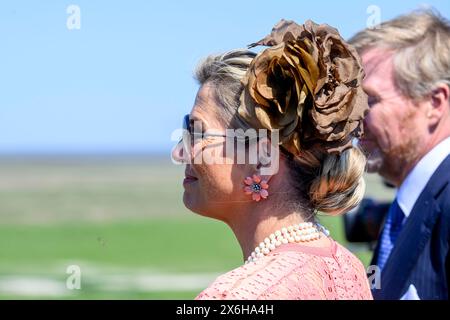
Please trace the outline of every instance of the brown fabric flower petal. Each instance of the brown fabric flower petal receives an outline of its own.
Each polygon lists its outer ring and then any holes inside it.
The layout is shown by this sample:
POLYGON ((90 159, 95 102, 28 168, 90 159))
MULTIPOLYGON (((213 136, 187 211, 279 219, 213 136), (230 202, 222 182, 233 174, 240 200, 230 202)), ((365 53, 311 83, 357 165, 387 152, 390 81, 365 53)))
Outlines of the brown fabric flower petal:
POLYGON ((250 46, 264 45, 269 47, 258 54, 252 62, 243 80, 245 89, 241 97, 241 104, 238 111, 241 116, 254 127, 280 131, 280 144, 291 153, 299 155, 302 149, 316 147, 330 153, 340 152, 352 146, 352 138, 362 135, 362 121, 368 109, 367 98, 361 87, 364 74, 359 57, 354 48, 347 44, 340 36, 337 30, 325 24, 319 25, 309 20, 303 25, 299 25, 292 21, 281 20, 272 30, 271 34, 250 46))

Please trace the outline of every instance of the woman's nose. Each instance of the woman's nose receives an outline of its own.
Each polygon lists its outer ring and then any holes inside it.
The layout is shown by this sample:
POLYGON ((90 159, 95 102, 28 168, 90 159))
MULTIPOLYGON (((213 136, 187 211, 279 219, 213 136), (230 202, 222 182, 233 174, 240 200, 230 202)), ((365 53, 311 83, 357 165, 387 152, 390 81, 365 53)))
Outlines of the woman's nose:
POLYGON ((172 158, 175 162, 182 163, 186 163, 186 159, 185 155, 186 153, 183 147, 183 145, 182 140, 175 145, 175 146, 172 151, 172 155, 171 153, 172 158))

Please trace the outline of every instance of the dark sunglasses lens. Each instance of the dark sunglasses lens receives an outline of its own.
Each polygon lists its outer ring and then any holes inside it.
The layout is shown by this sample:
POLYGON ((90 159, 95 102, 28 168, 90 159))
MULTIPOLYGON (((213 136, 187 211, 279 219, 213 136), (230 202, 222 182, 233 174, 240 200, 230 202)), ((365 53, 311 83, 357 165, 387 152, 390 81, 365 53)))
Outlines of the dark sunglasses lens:
POLYGON ((191 143, 190 128, 190 124, 189 115, 185 115, 183 119, 183 133, 182 137, 183 147, 186 153, 187 152, 189 155, 191 151, 191 143))
POLYGON ((190 126, 189 119, 189 115, 185 115, 183 119, 183 129, 188 130, 189 132, 190 126))

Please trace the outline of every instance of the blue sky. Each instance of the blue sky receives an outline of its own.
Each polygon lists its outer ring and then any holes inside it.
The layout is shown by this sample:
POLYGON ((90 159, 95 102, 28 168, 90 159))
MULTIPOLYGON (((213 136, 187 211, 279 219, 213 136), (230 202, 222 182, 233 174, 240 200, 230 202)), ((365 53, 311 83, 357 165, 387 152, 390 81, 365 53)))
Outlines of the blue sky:
POLYGON ((242 47, 265 36, 280 18, 292 19, 300 23, 308 19, 337 27, 345 38, 365 27, 368 17, 367 8, 371 5, 379 6, 382 21, 427 4, 437 8, 445 17, 450 18, 450 1, 381 1, 377 0, 325 1, 241 1, 138 1, 64 0, 32 1, 2 1, 0 5, 0 39, 2 43, 0 51, 0 153, 141 152, 168 152, 173 143, 170 139, 171 132, 180 126, 182 116, 190 110, 198 87, 192 76, 193 70, 199 60, 206 55, 242 47), (65 24, 69 15, 66 10, 71 3, 80 7, 80 30, 69 30, 65 24))

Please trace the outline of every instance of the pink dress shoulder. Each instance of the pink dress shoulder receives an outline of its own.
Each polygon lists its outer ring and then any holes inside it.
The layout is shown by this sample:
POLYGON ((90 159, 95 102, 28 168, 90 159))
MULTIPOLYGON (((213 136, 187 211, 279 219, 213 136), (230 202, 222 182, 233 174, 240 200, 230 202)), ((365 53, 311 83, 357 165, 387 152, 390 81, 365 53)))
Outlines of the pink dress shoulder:
POLYGON ((284 244, 266 256, 248 264, 246 264, 218 277, 212 284, 197 296, 195 300, 211 300, 215 299, 222 300, 262 300, 266 299, 275 300, 338 299, 360 299, 373 300, 364 267, 357 257, 332 239, 330 248, 319 248, 306 246, 295 243, 284 244))

